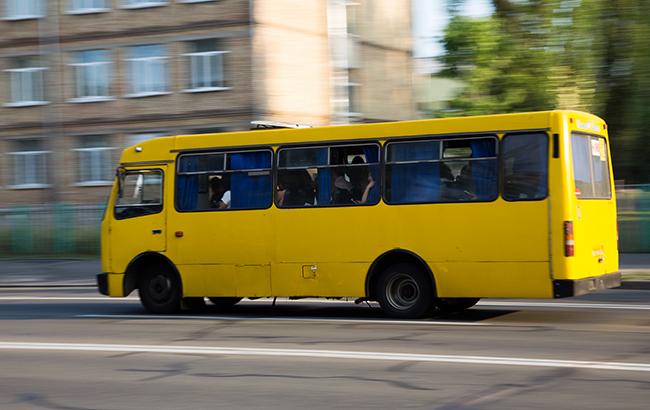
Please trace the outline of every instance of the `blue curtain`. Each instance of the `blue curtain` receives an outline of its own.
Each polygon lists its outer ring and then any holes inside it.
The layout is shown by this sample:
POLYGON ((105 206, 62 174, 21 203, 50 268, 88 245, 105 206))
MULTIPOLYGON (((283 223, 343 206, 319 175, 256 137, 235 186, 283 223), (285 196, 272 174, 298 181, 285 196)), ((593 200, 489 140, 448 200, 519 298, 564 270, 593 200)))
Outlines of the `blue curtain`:
MULTIPOLYGON (((440 191, 441 185, 439 169, 439 163, 435 162, 429 163, 399 164, 389 165, 390 169, 390 195, 389 202, 394 203, 402 203, 435 202, 440 200, 440 191)), ((432 145, 415 143, 413 144, 395 144, 392 148, 396 148, 400 151, 395 151, 392 156, 392 160, 406 160, 437 159, 439 155, 438 147, 437 143, 432 145)))
POLYGON ((272 189, 271 184, 271 156, 269 152, 248 152, 244 153, 238 153, 229 155, 230 160, 229 169, 234 171, 238 170, 255 169, 270 169, 266 175, 251 175, 247 172, 237 172, 233 173, 230 181, 231 201, 231 209, 241 209, 264 208, 270 206, 272 189))
MULTIPOLYGON (((332 184, 331 169, 325 168, 319 168, 317 176, 317 200, 319 206, 327 205, 331 204, 332 184)), ((327 164, 328 149, 319 149, 317 152, 317 157, 316 159, 318 164, 327 164)))
POLYGON ((368 196, 367 203, 372 204, 379 202, 380 182, 380 172, 378 163, 379 161, 379 152, 378 148, 374 146, 364 147, 363 149, 366 160, 368 164, 377 163, 377 165, 369 165, 369 172, 375 182, 374 187, 370 191, 368 196))
MULTIPOLYGON (((195 210, 197 207, 198 193, 198 175, 177 175, 176 186, 176 204, 179 210, 188 211, 195 210)), ((179 172, 190 172, 197 171, 199 167, 199 156, 186 156, 181 158, 179 166, 179 172)))
MULTIPOLYGON (((471 173, 473 185, 475 190, 476 199, 480 201, 494 199, 497 195, 498 188, 497 177, 497 159, 472 161, 472 173, 471 173)), ((492 139, 471 140, 472 158, 496 157, 496 141, 492 139)))

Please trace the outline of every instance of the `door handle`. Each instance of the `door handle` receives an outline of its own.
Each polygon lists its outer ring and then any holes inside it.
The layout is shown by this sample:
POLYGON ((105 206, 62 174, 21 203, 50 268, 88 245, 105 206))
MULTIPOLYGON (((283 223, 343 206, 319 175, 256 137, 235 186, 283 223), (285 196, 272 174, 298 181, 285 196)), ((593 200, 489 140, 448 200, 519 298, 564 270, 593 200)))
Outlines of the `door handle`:
POLYGON ((152 234, 154 235, 158 234, 162 234, 162 230, 160 229, 154 229, 153 231, 152 229, 152 234))

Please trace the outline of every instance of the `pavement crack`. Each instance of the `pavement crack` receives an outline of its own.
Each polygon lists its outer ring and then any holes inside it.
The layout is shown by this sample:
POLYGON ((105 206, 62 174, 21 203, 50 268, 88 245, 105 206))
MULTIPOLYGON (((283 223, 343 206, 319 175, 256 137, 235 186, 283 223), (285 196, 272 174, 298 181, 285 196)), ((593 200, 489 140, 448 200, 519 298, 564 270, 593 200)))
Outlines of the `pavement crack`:
POLYGON ((428 387, 424 387, 416 385, 412 383, 398 380, 391 380, 376 378, 352 376, 318 376, 279 374, 266 374, 252 373, 230 374, 208 373, 193 373, 191 376, 211 378, 270 378, 293 379, 302 381, 307 380, 344 380, 361 382, 380 383, 406 390, 421 391, 435 391, 439 389, 428 387))

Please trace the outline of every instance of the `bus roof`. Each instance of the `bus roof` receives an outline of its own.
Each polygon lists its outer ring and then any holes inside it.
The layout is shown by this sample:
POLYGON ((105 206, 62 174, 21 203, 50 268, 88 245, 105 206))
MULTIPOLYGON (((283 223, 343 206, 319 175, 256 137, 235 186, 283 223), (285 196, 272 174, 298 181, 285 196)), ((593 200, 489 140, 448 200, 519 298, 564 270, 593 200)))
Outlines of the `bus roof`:
POLYGON ((172 161, 178 152, 215 148, 227 148, 251 146, 273 146, 300 143, 365 139, 377 139, 423 135, 440 135, 486 133, 497 133, 520 130, 548 130, 568 121, 570 130, 581 130, 593 133, 605 134, 606 126, 602 119, 589 113, 564 110, 488 115, 362 124, 338 125, 308 128, 290 129, 267 129, 208 134, 178 135, 147 140, 125 149, 121 159, 121 164, 137 164, 152 161, 172 161))

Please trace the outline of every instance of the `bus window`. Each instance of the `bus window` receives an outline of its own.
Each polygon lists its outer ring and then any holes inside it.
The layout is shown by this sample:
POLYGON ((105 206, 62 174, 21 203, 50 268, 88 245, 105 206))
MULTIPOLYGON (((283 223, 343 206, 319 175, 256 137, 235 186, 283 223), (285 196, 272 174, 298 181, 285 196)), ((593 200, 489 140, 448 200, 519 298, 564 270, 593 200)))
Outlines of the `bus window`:
POLYGON ((278 183, 276 189, 276 202, 279 207, 296 207, 338 205, 375 204, 379 201, 379 147, 376 143, 368 145, 353 145, 305 148, 283 148, 278 151, 278 183))
POLYGON ((438 140, 423 141, 395 142, 387 143, 386 186, 386 202, 393 204, 481 201, 495 200, 498 190, 496 167, 496 137, 482 138, 438 140))
POLYGON ((502 142, 502 158, 503 188, 502 197, 507 201, 537 200, 546 198, 548 190, 548 136, 544 133, 534 133, 532 134, 514 134, 506 135, 502 142))
POLYGON ((120 188, 115 203, 115 215, 116 219, 123 219, 140 216, 154 214, 162 211, 162 186, 163 176, 161 170, 145 170, 141 171, 129 171, 118 175, 120 188))
POLYGON ((611 191, 609 170, 607 148, 605 138, 580 134, 573 134, 571 139, 572 143, 572 152, 575 188, 575 196, 582 199, 607 199, 611 198, 611 191))
POLYGON ((176 208, 180 211, 197 211, 235 209, 262 209, 270 206, 271 198, 271 172, 272 154, 270 150, 229 152, 217 153, 183 154, 179 156, 176 183, 176 208))

